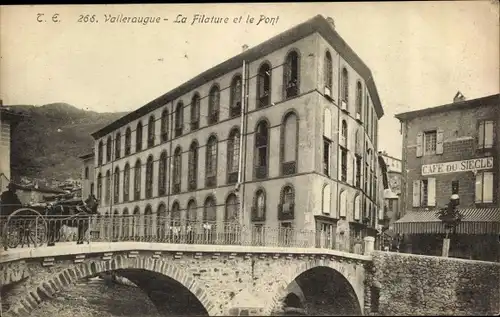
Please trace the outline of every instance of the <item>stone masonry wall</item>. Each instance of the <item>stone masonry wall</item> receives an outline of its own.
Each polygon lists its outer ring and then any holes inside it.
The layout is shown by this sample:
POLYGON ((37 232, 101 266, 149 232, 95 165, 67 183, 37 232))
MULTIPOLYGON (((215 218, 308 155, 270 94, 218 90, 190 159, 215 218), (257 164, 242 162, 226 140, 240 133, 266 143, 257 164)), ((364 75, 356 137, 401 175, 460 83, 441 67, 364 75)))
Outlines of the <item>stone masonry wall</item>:
POLYGON ((500 263, 487 262, 438 257, 386 252, 374 252, 373 257, 373 272, 370 277, 372 288, 379 288, 378 310, 374 307, 373 290, 371 296, 371 315, 377 315, 477 315, 487 315, 498 314, 500 310, 500 263))

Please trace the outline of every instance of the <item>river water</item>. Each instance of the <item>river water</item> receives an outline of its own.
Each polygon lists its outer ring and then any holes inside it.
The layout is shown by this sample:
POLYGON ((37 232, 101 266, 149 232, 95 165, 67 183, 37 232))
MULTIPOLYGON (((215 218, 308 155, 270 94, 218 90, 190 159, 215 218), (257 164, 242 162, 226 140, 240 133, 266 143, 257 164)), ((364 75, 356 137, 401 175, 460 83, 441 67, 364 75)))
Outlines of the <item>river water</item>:
POLYGON ((161 317, 147 295, 137 288, 104 281, 99 279, 84 283, 77 284, 68 289, 57 294, 54 299, 46 301, 39 306, 36 310, 32 312, 31 316, 36 317, 161 317))

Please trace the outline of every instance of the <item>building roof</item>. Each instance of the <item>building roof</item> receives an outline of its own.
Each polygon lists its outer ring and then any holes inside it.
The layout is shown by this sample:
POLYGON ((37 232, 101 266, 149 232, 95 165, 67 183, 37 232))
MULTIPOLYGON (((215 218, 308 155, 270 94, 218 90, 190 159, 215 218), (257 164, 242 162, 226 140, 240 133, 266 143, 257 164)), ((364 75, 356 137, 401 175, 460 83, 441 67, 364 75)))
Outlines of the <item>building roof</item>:
POLYGON ((79 156, 80 159, 84 160, 94 157, 95 154, 93 150, 91 153, 89 153, 79 156))
POLYGON ((401 121, 411 120, 415 118, 448 111, 455 110, 461 110, 468 109, 481 106, 490 105, 495 105, 500 106, 500 94, 496 94, 487 96, 469 100, 465 100, 443 105, 413 111, 397 114, 394 116, 401 121))
POLYGON ((65 191, 58 189, 50 188, 41 184, 37 187, 30 185, 31 186, 26 186, 13 183, 12 183, 16 189, 20 190, 29 191, 35 191, 43 193, 53 193, 60 194, 65 193, 65 191))
POLYGON ((6 120, 16 123, 22 120, 23 117, 26 117, 26 115, 16 112, 10 107, 6 106, 1 106, 0 109, 0 117, 2 120, 2 121, 6 120))
POLYGON ((243 61, 252 62, 277 50, 293 43, 305 37, 317 32, 338 52, 343 59, 347 61, 352 68, 364 79, 373 102, 378 118, 382 117, 384 113, 378 93, 371 71, 334 29, 328 21, 321 14, 316 16, 278 35, 223 62, 200 74, 174 89, 122 117, 92 134, 95 140, 121 127, 134 120, 143 116, 193 90, 205 83, 215 79, 233 70, 241 67, 243 61))

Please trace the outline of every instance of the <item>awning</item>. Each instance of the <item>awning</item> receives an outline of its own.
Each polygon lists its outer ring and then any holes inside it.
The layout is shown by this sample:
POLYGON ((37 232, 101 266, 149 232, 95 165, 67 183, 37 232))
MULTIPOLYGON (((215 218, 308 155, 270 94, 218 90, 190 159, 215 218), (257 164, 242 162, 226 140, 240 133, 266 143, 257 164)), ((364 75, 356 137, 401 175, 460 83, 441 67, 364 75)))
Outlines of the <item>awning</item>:
MULTIPOLYGON (((500 234, 500 208, 471 208, 469 209, 458 209, 463 216, 462 220, 455 231, 459 234, 500 234)), ((443 222, 437 217, 438 210, 426 210, 424 211, 413 211, 408 213, 400 219, 393 223, 393 230, 398 233, 403 234, 433 234, 446 233, 443 222)))

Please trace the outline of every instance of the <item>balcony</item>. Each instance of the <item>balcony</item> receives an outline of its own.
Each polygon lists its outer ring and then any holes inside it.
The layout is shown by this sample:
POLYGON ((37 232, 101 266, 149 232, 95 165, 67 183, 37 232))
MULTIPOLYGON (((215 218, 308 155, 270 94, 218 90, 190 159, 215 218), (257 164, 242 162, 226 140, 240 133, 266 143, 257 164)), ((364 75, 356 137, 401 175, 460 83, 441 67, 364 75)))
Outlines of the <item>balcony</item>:
POLYGON ((293 161, 289 162, 285 162, 281 163, 282 173, 282 175, 291 175, 297 173, 296 161, 293 161))
POLYGON ((294 204, 292 203, 287 203, 281 204, 281 202, 278 206, 278 220, 293 220, 294 218, 294 204))
POLYGON ((177 194, 180 193, 181 189, 181 184, 179 183, 175 183, 177 184, 173 184, 172 191, 173 194, 177 194))
POLYGON ((179 126, 175 127, 175 137, 178 137, 182 135, 183 129, 183 124, 182 124, 179 126))
POLYGON ((195 131, 195 130, 199 129, 199 120, 194 120, 190 123, 190 127, 191 131, 195 131))
POLYGON ((229 172, 228 175, 227 183, 229 184, 233 184, 237 183, 238 179, 238 172, 229 172))
POLYGON ((289 98, 294 97, 298 95, 298 87, 296 81, 297 80, 294 80, 290 82, 289 83, 286 87, 285 91, 286 95, 286 98, 289 98))
POLYGON ((212 176, 207 176, 205 182, 205 187, 209 188, 211 187, 215 187, 216 185, 216 175, 212 176))
POLYGON ((234 106, 230 107, 230 116, 231 118, 236 117, 241 115, 241 104, 240 102, 236 102, 234 106))
MULTIPOLYGON (((191 190, 196 190, 197 188, 197 183, 196 179, 192 178, 191 178, 188 183, 188 190, 193 191, 191 190)), ((194 174, 197 176, 197 173, 194 174)))
POLYGON ((267 178, 268 174, 268 170, 267 166, 255 166, 255 178, 258 179, 263 179, 267 178))
POLYGON ((148 148, 150 148, 154 146, 155 142, 155 138, 156 137, 152 136, 148 138, 148 143, 147 141, 148 148))
POLYGON ((207 119, 209 125, 217 123, 219 119, 219 111, 215 111, 211 113, 210 113, 207 119))
POLYGON ((262 96, 259 97, 258 102, 258 108, 261 108, 269 106, 270 102, 270 98, 269 91, 264 91, 262 96))
POLYGON ((260 216, 258 211, 259 211, 257 206, 252 206, 251 209, 251 221, 256 221, 254 222, 260 221, 264 221, 266 220, 266 216, 265 207, 262 209, 261 214, 260 216))
POLYGON ((161 138, 162 142, 166 142, 168 139, 168 132, 162 132, 161 134, 161 138))

